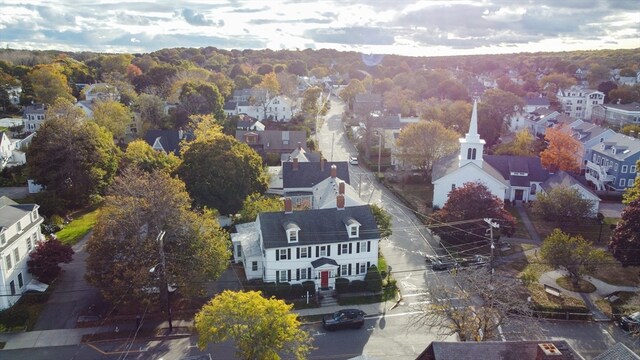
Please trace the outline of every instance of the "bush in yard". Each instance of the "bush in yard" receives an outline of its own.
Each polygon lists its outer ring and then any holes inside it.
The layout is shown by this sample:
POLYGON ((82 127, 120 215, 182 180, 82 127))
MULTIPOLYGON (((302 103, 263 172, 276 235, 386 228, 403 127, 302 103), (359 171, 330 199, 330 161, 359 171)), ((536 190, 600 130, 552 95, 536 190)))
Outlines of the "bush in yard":
POLYGON ((290 296, 293 298, 300 298, 307 294, 302 284, 293 284, 291 285, 290 296))
POLYGON ((277 285, 275 282, 265 282, 262 286, 262 292, 265 297, 269 298, 276 295, 277 289, 276 291, 277 285))
POLYGON ((67 263, 71 262, 74 252, 70 245, 62 244, 57 238, 52 238, 38 244, 33 252, 30 253, 30 258, 27 262, 28 271, 37 279, 44 283, 50 284, 53 280, 57 278, 61 271, 60 263, 67 263))
POLYGON ((264 283, 262 279, 251 279, 246 282, 245 287, 248 290, 252 291, 256 291, 260 290, 264 288, 264 283))
POLYGON ((367 285, 367 290, 372 291, 370 292, 376 293, 380 292, 382 288, 382 279, 379 272, 377 266, 373 265, 369 267, 369 268, 365 277, 365 281, 367 285))
POLYGON ((275 296, 282 299, 287 298, 289 297, 291 290, 291 284, 287 282, 276 283, 276 291, 275 296))
POLYGON ((0 311, 0 324, 9 329, 25 325, 29 317, 29 312, 25 308, 17 307, 14 307, 0 311))
POLYGON ((302 284, 306 296, 306 292, 308 291, 310 296, 314 296, 316 292, 316 286, 314 281, 304 281, 302 284))
POLYGON ((340 294, 347 292, 349 287, 349 283, 350 281, 346 278, 336 278, 335 281, 335 287, 336 291, 340 294))
POLYGON ((351 282, 349 288, 350 292, 361 292, 365 291, 367 287, 367 283, 365 281, 359 280, 355 280, 351 282))

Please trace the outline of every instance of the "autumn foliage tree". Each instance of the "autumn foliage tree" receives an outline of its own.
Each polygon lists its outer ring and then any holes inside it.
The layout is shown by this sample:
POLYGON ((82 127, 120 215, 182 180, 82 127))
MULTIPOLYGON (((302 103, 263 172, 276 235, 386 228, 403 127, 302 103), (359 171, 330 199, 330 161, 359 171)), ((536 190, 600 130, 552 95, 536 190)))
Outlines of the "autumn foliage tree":
POLYGON ((540 153, 541 162, 544 167, 553 172, 561 170, 576 173, 580 171, 580 165, 582 149, 582 144, 572 136, 570 132, 561 127, 556 127, 546 129, 545 139, 548 143, 548 147, 540 153))
POLYGON ((593 213, 593 201, 584 198, 576 188, 566 187, 555 187, 548 193, 541 193, 537 195, 532 207, 534 212, 542 216, 547 220, 554 221, 560 226, 566 223, 578 221, 588 218, 593 218, 596 214, 593 213))
POLYGON ((71 263, 74 251, 70 245, 62 244, 57 238, 51 238, 43 242, 39 242, 34 251, 29 254, 30 258, 27 262, 28 271, 37 279, 42 282, 49 284, 58 277, 62 270, 59 263, 71 263))
POLYGON ((441 123, 433 121, 419 121, 408 126, 401 131, 396 141, 396 145, 398 150, 397 157, 408 165, 412 165, 423 171, 429 176, 433 168, 433 164, 439 159, 452 153, 458 149, 458 135, 455 131, 445 128, 441 123))
POLYGON ((640 197, 629 203, 623 211, 611 238, 609 245, 614 257, 621 262, 623 266, 635 266, 640 265, 640 197))
POLYGON ((435 212, 432 217, 433 231, 443 239, 452 242, 474 242, 487 240, 486 233, 488 226, 483 219, 489 218, 500 224, 500 233, 510 237, 515 231, 516 220, 509 212, 504 209, 504 201, 493 195, 484 184, 477 182, 469 182, 451 191, 448 199, 443 208, 435 212), (449 226, 452 221, 457 224, 449 226), (465 220, 478 220, 468 222, 465 220))
POLYGON ((296 314, 291 311, 293 305, 287 304, 282 300, 273 298, 269 299, 264 298, 260 292, 251 291, 245 292, 235 292, 226 290, 204 305, 195 317, 195 327, 198 333, 198 345, 202 350, 210 343, 219 343, 231 340, 236 348, 236 354, 239 359, 247 360, 258 359, 280 359, 280 354, 287 354, 296 359, 305 359, 311 348, 311 338, 308 333, 301 329, 301 323, 296 314))
POLYGON ((71 94, 71 89, 67 82, 67 78, 62 72, 61 66, 53 65, 38 65, 28 74, 29 82, 32 87, 37 102, 48 104, 53 104, 57 98, 63 98, 72 101, 75 99, 71 94))

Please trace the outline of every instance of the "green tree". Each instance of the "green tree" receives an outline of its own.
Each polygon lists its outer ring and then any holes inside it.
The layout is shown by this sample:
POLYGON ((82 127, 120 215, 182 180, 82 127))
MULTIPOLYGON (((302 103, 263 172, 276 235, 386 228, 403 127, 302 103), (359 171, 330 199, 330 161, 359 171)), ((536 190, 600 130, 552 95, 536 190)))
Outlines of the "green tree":
POLYGON ((566 74, 558 73, 553 73, 544 76, 540 81, 540 87, 550 92, 555 93, 561 89, 567 89, 573 86, 577 83, 575 78, 566 74))
POLYGON ((633 201, 629 202, 623 211, 614 231, 612 233, 609 245, 614 257, 621 262, 623 266, 635 266, 640 265, 640 197, 636 197, 633 201))
POLYGON ((590 86, 595 87, 599 84, 603 82, 611 79, 611 74, 610 69, 600 64, 594 63, 589 68, 589 72, 587 76, 590 86))
POLYGON ((64 100, 59 100, 49 111, 52 115, 56 108, 61 108, 65 106, 57 106, 66 103, 67 108, 71 107, 69 112, 49 117, 34 137, 27 151, 29 174, 37 183, 43 185, 47 192, 51 192, 64 201, 71 207, 85 205, 93 195, 103 194, 112 181, 116 173, 119 155, 119 151, 114 144, 111 134, 93 122, 84 121, 80 109, 74 108, 81 113, 73 112, 74 107, 64 100))
POLYGON ((436 121, 442 124, 447 128, 455 131, 460 134, 464 134, 468 129, 472 110, 472 106, 468 102, 462 101, 458 101, 442 100, 434 98, 431 98, 418 105, 419 113, 421 114, 421 118, 430 121, 436 121))
POLYGON ((93 114, 94 122, 110 131, 114 137, 123 138, 127 128, 131 123, 133 119, 133 115, 128 107, 119 102, 111 100, 104 100, 100 101, 97 101, 94 106, 93 114))
POLYGON ((489 240, 486 236, 487 225, 482 219, 489 218, 500 224, 500 233, 510 237, 515 231, 516 220, 509 212, 504 209, 504 201, 491 193, 485 184, 477 182, 469 182, 460 187, 456 188, 449 193, 449 197, 443 208, 435 212, 432 217, 432 223, 435 227, 434 231, 444 240, 455 242, 462 240, 466 242, 485 242, 489 240), (451 222, 460 222, 453 226, 447 226, 451 222))
POLYGON ((275 212, 284 210, 283 202, 279 198, 267 196, 257 193, 255 193, 248 196, 244 201, 242 209, 239 214, 241 215, 237 220, 238 223, 246 223, 255 221, 259 213, 266 212, 275 212))
POLYGON ((402 130, 396 141, 396 145, 398 149, 397 157, 406 163, 415 166, 424 172, 429 177, 432 171, 434 162, 452 153, 458 149, 458 135, 455 131, 445 128, 441 123, 433 121, 420 121, 411 124, 402 130))
POLYGON ((168 118, 165 114, 164 109, 164 101, 159 96, 144 93, 139 95, 134 106, 139 114, 145 128, 161 129, 165 129, 169 127, 168 118))
POLYGON ((220 228, 214 214, 210 212, 197 213, 190 210, 190 200, 182 182, 163 171, 150 173, 131 168, 125 170, 116 180, 99 214, 92 236, 86 245, 88 253, 86 279, 92 285, 98 288, 106 299, 114 303, 135 301, 151 303, 158 298, 148 289, 159 288, 161 297, 166 299, 167 293, 165 283, 177 286, 184 296, 202 295, 204 282, 217 279, 227 266, 230 246, 228 234, 220 228), (165 266, 159 278, 149 270, 162 265, 161 252, 165 253, 165 266), (162 243, 157 240, 161 231, 166 231, 162 243))
POLYGON ((629 104, 633 102, 640 101, 640 85, 637 84, 633 86, 623 85, 609 92, 609 99, 611 103, 629 104))
POLYGON ((271 72, 263 76, 261 83, 256 86, 258 88, 267 89, 269 96, 274 96, 280 93, 280 85, 277 78, 275 73, 271 72))
POLYGON ((365 93, 365 88, 362 82, 356 79, 352 79, 349 83, 340 93, 340 97, 347 105, 347 109, 353 109, 353 103, 357 94, 365 93))
POLYGON ((178 110, 180 114, 179 119, 180 125, 184 125, 188 121, 188 117, 195 114, 201 114, 199 115, 209 114, 213 115, 216 119, 221 121, 226 117, 223 108, 223 99, 215 85, 209 84, 185 83, 182 87, 180 94, 180 105, 178 110))
POLYGON ((593 212, 593 201, 584 198, 578 189, 570 187, 562 186, 560 187, 555 187, 548 193, 539 193, 536 197, 536 201, 533 202, 533 211, 549 221, 555 221, 561 229, 563 224, 578 222, 588 218, 592 218, 596 215, 593 212))
POLYGON ((263 64, 258 67, 257 72, 258 74, 263 75, 263 76, 273 72, 273 66, 269 64, 263 64))
POLYGON ((534 138, 528 130, 529 129, 524 129, 518 132, 517 132, 513 141, 509 143, 497 145, 494 154, 499 155, 507 155, 524 156, 531 157, 536 155, 535 149, 534 138))
POLYGON ((176 171, 181 162, 180 158, 173 153, 166 154, 165 152, 155 150, 147 143, 143 140, 134 140, 128 144, 122 160, 122 168, 134 167, 146 172, 152 172, 155 170, 162 170, 170 174, 176 171))
MULTIPOLYGON (((626 189, 625 193, 623 195, 623 203, 628 206, 631 202, 635 200, 640 199, 640 181, 637 177, 635 183, 634 181, 634 186, 626 189)), ((640 170, 640 162, 639 160, 636 164, 636 168, 640 170)))
POLYGON ((251 81, 248 76, 243 75, 239 75, 234 78, 235 87, 238 89, 246 89, 251 88, 251 81))
POLYGON ((497 143, 500 136, 506 131, 509 119, 515 114, 522 110, 524 106, 524 101, 519 97, 511 93, 496 89, 490 89, 485 92, 482 97, 482 101, 478 105, 478 129, 481 138, 485 140, 488 146, 492 146, 497 143))
POLYGON ((71 93, 71 89, 67 82, 67 78, 61 71, 60 66, 50 65, 40 65, 33 68, 29 74, 28 77, 34 93, 36 101, 45 104, 53 104, 58 97, 63 98, 71 101, 75 100, 71 93))
POLYGON ((301 60, 294 60, 288 64, 287 67, 287 72, 300 76, 306 76, 307 74, 307 66, 305 62, 301 60))
POLYGON ((594 248, 591 243, 580 236, 572 236, 563 232, 559 229, 554 229, 552 233, 544 239, 541 249, 541 255, 543 260, 556 269, 562 269, 566 271, 569 277, 576 286, 583 274, 594 270, 596 266, 609 260, 610 256, 604 250, 600 249, 594 248))
POLYGON ((385 210, 381 207, 375 204, 370 204, 371 210, 376 221, 377 227, 380 233, 381 238, 389 237, 392 233, 391 222, 391 215, 385 210))
POLYGON ((223 134, 219 128, 212 128, 196 134, 196 139, 184 145, 181 150, 183 161, 178 170, 179 177, 184 180, 196 207, 204 206, 217 209, 223 214, 234 214, 242 208, 243 201, 251 193, 265 193, 268 184, 267 176, 263 170, 261 157, 247 145, 230 136, 223 134))
POLYGON ((198 333, 198 345, 202 350, 210 343, 219 343, 232 340, 236 348, 236 357, 246 360, 261 359, 280 359, 281 354, 286 354, 301 360, 305 358, 312 348, 311 344, 312 338, 303 330, 296 314, 291 311, 293 306, 275 298, 265 299, 260 292, 251 291, 247 292, 234 292, 226 290, 207 303, 195 316, 195 327, 198 333))

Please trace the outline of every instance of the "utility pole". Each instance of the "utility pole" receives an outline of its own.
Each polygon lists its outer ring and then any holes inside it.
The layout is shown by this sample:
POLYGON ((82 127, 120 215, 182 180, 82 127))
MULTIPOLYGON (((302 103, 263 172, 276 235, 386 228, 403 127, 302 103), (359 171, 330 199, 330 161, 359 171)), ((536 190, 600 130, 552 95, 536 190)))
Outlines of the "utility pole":
POLYGON ((494 250, 495 248, 493 230, 495 228, 499 228, 499 224, 495 222, 493 222, 491 218, 485 218, 484 220, 488 225, 489 223, 490 241, 491 241, 490 248, 490 270, 491 274, 493 274, 494 268, 494 250))
POLYGON ((159 243, 159 248, 162 270, 163 268, 164 285, 167 295, 167 310, 169 326, 169 331, 172 332, 172 316, 170 298, 169 284, 168 283, 167 272, 165 256, 163 245, 164 245, 163 239, 166 232, 162 230, 159 234, 157 239, 159 243))
POLYGON ((381 132, 377 132, 376 134, 379 138, 378 158, 378 176, 380 176, 381 164, 381 150, 382 138, 382 134, 379 133, 381 132))

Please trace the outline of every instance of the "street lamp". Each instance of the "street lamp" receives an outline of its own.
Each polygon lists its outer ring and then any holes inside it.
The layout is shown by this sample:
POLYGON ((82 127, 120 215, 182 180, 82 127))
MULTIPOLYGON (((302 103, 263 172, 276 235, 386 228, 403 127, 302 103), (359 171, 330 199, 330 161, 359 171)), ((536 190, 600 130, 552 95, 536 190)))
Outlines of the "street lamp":
POLYGON ((162 278, 164 278, 164 290, 161 286, 160 295, 162 296, 163 291, 166 291, 168 321, 169 325, 169 331, 172 332, 172 316, 170 296, 172 291, 175 291, 175 287, 171 290, 168 282, 165 255, 163 247, 163 241, 166 231, 161 231, 158 235, 157 240, 159 244, 159 250, 161 262, 157 265, 153 267, 149 270, 150 273, 154 273, 158 265, 162 267, 162 278))

